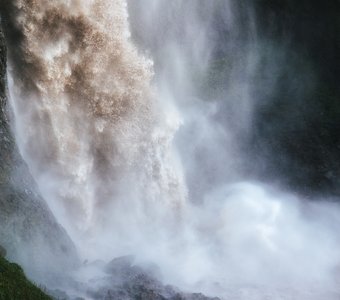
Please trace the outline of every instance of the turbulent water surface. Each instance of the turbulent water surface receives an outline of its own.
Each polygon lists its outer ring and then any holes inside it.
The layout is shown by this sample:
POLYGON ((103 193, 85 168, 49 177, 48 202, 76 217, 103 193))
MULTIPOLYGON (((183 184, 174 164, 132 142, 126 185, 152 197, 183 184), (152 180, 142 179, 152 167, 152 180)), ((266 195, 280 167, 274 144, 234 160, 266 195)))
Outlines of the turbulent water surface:
POLYGON ((288 194, 254 181, 250 182, 242 166, 247 157, 241 156, 242 137, 250 132, 256 98, 252 95, 256 85, 256 67, 261 60, 263 47, 257 35, 253 7, 240 5, 237 1, 86 0, 80 1, 15 0, 4 6, 8 29, 10 70, 8 75, 11 107, 14 113, 13 125, 20 150, 52 211, 73 239, 83 259, 98 259, 109 260, 118 255, 134 254, 139 262, 151 261, 159 265, 165 282, 174 284, 190 291, 199 290, 208 294, 235 299, 338 299, 337 274, 339 239, 336 229, 340 222, 339 208, 333 203, 308 203, 288 194))

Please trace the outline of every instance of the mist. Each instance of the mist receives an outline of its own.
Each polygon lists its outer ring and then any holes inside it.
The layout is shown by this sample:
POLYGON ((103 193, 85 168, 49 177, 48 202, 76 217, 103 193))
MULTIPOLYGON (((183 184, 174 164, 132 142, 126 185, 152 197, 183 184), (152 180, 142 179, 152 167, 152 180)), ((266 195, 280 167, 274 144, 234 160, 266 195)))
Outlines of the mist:
MULTIPOLYGON (((27 3, 18 0, 6 6, 9 45, 14 50, 9 52, 9 97, 13 118, 12 123, 18 146, 49 208, 74 242, 82 261, 90 262, 67 275, 87 286, 102 276, 101 263, 90 266, 92 262, 108 262, 118 256, 133 255, 135 265, 157 264, 163 282, 190 292, 197 291, 224 299, 335 299, 339 298, 338 277, 340 208, 337 203, 320 199, 311 202, 263 175, 263 161, 252 155, 247 142, 253 135, 259 106, 264 105, 260 93, 272 94, 282 73, 289 72, 290 49, 271 43, 260 35, 257 25, 254 5, 245 1, 165 1, 157 0, 73 1, 35 1, 27 3), (260 68, 265 68, 266 80, 258 76, 260 68), (14 32, 20 32, 21 39, 14 39, 14 32)), ((316 80, 311 69, 302 64, 311 87, 316 80)), ((47 287, 69 289, 55 283, 46 281, 47 287)), ((300 94, 307 97, 309 90, 301 87, 300 94)), ((37 268, 26 263, 27 270, 37 268)))

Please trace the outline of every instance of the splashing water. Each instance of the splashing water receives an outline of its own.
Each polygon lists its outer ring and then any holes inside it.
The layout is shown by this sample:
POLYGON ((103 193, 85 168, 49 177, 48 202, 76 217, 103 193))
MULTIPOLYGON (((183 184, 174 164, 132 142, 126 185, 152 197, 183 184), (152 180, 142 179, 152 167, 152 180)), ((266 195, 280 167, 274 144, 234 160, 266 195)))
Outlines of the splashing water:
MULTIPOLYGON (((10 54, 10 92, 16 135, 20 150, 53 212, 75 242, 85 259, 110 259, 117 255, 134 254, 141 260, 154 261, 160 266, 166 281, 190 290, 199 289, 213 296, 217 294, 235 299, 320 299, 336 299, 339 292, 336 285, 339 239, 335 229, 340 223, 338 206, 328 203, 307 204, 293 197, 255 183, 243 182, 238 168, 242 161, 238 154, 237 141, 241 133, 249 129, 252 109, 251 84, 259 54, 251 44, 238 43, 240 32, 233 1, 129 1, 135 35, 144 49, 150 46, 155 62, 140 53, 130 37, 126 1, 16 0, 6 8, 12 13, 11 25, 21 36, 15 42, 21 47, 10 54), (200 101, 195 83, 208 69, 214 46, 209 38, 215 13, 223 10, 229 41, 227 52, 233 53, 235 47, 239 49, 241 58, 231 66, 228 88, 221 98, 233 109, 223 117, 237 120, 241 125, 219 122, 217 114, 225 108, 220 100, 200 101), (179 128, 178 139, 173 137, 179 128)), ((247 10, 250 26, 247 31, 254 32, 251 15, 247 10)))
POLYGON ((70 231, 73 238, 78 234, 89 234, 94 228, 111 222, 118 223, 123 218, 117 214, 124 214, 132 210, 140 212, 139 216, 133 213, 134 222, 146 222, 144 215, 153 211, 160 205, 169 210, 180 210, 185 200, 185 193, 180 172, 175 167, 175 157, 171 142, 179 122, 178 117, 165 115, 158 103, 150 84, 153 73, 152 62, 138 53, 130 38, 125 1, 56 1, 52 3, 45 1, 16 1, 15 6, 20 12, 16 19, 16 25, 23 34, 21 65, 12 64, 15 81, 10 90, 16 118, 16 130, 21 150, 39 184, 41 191, 57 215, 60 222, 70 231))

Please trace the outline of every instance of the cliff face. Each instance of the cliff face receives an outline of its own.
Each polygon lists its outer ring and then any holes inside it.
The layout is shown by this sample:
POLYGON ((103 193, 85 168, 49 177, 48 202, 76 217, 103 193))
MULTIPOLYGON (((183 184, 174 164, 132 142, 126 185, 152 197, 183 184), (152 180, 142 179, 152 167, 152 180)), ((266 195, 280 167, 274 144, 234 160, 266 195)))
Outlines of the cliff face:
POLYGON ((28 273, 37 279, 44 276, 44 272, 53 273, 53 270, 61 269, 72 266, 77 262, 77 256, 76 251, 72 242, 64 230, 55 220, 44 201, 41 197, 34 181, 16 146, 14 137, 9 124, 10 110, 7 103, 6 92, 6 46, 3 32, 0 28, 0 141, 1 145, 0 150, 0 244, 6 248, 8 258, 16 261, 21 264, 28 273))
POLYGON ((304 0, 299 1, 285 0, 260 0, 255 2, 257 27, 260 39, 265 46, 262 52, 262 60, 257 71, 257 88, 254 92, 254 96, 258 99, 259 103, 256 109, 253 130, 251 151, 258 156, 252 161, 260 160, 264 168, 261 175, 265 178, 278 177, 288 187, 307 195, 340 196, 340 151, 339 121, 340 115, 340 86, 338 82, 340 74, 340 2, 335 0, 324 1, 304 0))

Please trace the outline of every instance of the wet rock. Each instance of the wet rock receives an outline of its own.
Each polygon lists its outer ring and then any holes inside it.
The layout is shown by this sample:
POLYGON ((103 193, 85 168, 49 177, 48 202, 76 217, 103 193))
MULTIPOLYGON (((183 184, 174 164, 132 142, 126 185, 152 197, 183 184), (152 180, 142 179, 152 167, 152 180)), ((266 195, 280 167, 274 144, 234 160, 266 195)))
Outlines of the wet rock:
POLYGON ((0 257, 6 257, 7 253, 6 249, 0 245, 0 257))
POLYGON ((200 293, 187 293, 181 292, 178 288, 162 283, 160 279, 160 273, 158 267, 152 264, 144 266, 136 265, 133 256, 124 256, 112 260, 105 268, 107 276, 97 283, 102 288, 96 289, 88 290, 88 296, 94 299, 102 299, 109 300, 113 299, 118 300, 132 300, 136 299, 141 300, 218 300, 218 298, 209 298, 200 293))

